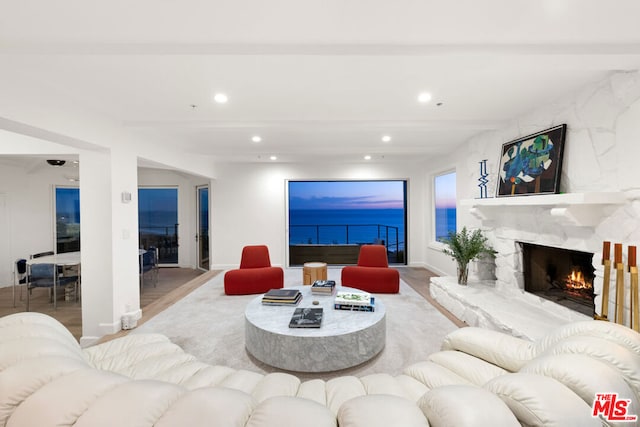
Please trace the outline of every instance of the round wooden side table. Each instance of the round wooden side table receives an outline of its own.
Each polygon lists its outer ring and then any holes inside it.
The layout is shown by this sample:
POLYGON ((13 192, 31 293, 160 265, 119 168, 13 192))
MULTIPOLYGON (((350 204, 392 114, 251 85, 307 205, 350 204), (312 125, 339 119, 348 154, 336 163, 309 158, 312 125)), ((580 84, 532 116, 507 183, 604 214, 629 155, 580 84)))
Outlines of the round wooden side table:
POLYGON ((313 284, 316 280, 327 280, 327 264, 323 262, 308 262, 303 264, 303 285, 309 285, 313 284))

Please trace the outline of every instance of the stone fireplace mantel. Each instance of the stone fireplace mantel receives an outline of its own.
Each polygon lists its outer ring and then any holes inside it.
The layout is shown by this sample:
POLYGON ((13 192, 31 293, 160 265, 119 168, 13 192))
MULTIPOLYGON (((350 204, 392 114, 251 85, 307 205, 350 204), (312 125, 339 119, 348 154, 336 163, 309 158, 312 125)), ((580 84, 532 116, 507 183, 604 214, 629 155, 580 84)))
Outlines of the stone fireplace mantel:
POLYGON ((621 192, 591 192, 587 193, 575 193, 540 195, 521 196, 478 199, 468 199, 460 201, 460 208, 467 208, 472 215, 479 219, 484 221, 496 219, 507 207, 512 210, 538 208, 548 212, 553 219, 561 224, 577 226, 593 226, 599 223, 608 213, 611 208, 619 206, 626 202, 626 195, 621 192))
POLYGON ((564 309, 558 310, 555 303, 539 297, 517 290, 503 290, 496 289, 494 281, 486 280, 482 281, 470 280, 469 285, 458 285, 455 277, 431 277, 430 286, 430 295, 441 305, 458 318, 470 326, 482 327, 507 333, 524 339, 535 340, 541 339, 552 330, 567 323, 592 319, 590 317, 572 310, 564 309))
POLYGON ((472 276, 467 287, 457 285, 455 278, 450 277, 432 278, 430 288, 431 296, 439 303, 470 325, 487 327, 511 333, 516 336, 535 339, 546 330, 573 320, 592 318, 578 312, 525 291, 522 243, 593 253, 595 306, 597 314, 602 304, 601 296, 603 268, 599 263, 603 237, 611 235, 611 227, 617 227, 620 222, 613 219, 619 217, 623 207, 640 199, 638 192, 622 192, 590 192, 460 200, 458 206, 460 213, 473 216, 480 222, 487 236, 498 253, 491 266, 495 269, 487 275, 488 262, 477 262, 472 268, 472 276))

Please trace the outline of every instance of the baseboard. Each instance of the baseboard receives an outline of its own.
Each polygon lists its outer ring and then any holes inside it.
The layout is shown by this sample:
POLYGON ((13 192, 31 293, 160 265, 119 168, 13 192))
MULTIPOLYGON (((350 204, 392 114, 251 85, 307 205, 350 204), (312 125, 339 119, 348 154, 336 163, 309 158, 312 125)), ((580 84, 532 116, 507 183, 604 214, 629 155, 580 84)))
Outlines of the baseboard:
POLYGON ((210 266, 210 270, 224 270, 237 269, 239 268, 239 264, 214 264, 210 266))
POLYGON ((439 269, 438 268, 431 265, 425 263, 425 268, 435 273, 439 276, 448 276, 450 275, 446 272, 439 269))
POLYGON ((426 263, 422 262, 409 262, 406 267, 421 268, 429 269, 426 263))

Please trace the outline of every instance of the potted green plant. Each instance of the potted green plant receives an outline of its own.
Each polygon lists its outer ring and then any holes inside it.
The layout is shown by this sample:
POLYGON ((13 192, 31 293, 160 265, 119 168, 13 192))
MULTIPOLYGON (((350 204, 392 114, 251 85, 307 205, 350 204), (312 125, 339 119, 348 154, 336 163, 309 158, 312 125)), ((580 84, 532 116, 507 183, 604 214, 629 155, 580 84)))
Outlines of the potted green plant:
POLYGON ((489 245, 486 238, 479 229, 469 232, 465 226, 460 232, 450 231, 447 238, 441 240, 448 247, 442 250, 446 254, 452 257, 457 263, 457 273, 458 283, 462 285, 467 285, 469 263, 477 259, 483 255, 495 256, 496 251, 489 245))

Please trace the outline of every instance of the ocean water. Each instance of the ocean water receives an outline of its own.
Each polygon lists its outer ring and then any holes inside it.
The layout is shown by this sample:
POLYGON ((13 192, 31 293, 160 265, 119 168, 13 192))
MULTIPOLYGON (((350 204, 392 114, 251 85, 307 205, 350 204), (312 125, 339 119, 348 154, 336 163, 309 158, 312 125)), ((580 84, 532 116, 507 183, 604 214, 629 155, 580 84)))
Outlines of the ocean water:
POLYGON ((399 249, 403 249, 405 240, 404 235, 404 209, 332 209, 328 210, 296 209, 291 209, 289 213, 289 244, 338 244, 371 243, 383 241, 391 245, 399 244, 399 249))
POLYGON ((169 211, 139 211, 139 231, 144 234, 171 235, 175 234, 175 227, 178 222, 177 217, 178 219, 177 211, 167 210, 169 211))
POLYGON ((448 231, 456 231, 456 208, 436 208, 435 211, 436 219, 435 217, 436 231, 436 240, 439 241, 444 238, 448 237, 448 231))

